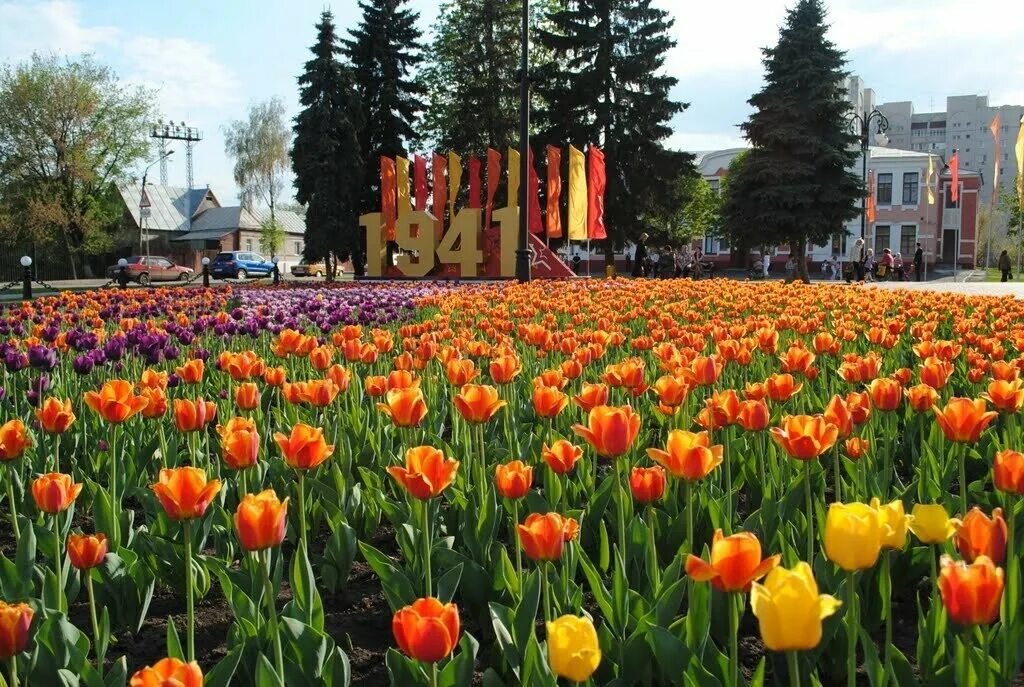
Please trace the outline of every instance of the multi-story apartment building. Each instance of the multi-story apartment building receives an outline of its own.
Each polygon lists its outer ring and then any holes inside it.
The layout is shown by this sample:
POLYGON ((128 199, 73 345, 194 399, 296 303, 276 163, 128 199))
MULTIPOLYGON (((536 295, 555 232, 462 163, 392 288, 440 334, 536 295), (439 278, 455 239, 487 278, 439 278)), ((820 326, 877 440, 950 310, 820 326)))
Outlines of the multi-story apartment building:
POLYGON ((888 138, 890 147, 937 155, 947 160, 955 149, 960 150, 960 167, 978 171, 982 182, 980 202, 985 205, 991 202, 994 185, 998 186, 999 192, 1011 191, 1018 169, 1013 149, 1024 114, 1024 105, 989 106, 988 96, 969 95, 947 97, 945 111, 938 112, 916 113, 912 102, 889 102, 877 106, 889 122, 888 138), (990 126, 998 113, 999 119, 997 134, 1001 143, 997 152, 997 143, 990 126), (998 179, 993 179, 997 157, 999 165, 998 179))

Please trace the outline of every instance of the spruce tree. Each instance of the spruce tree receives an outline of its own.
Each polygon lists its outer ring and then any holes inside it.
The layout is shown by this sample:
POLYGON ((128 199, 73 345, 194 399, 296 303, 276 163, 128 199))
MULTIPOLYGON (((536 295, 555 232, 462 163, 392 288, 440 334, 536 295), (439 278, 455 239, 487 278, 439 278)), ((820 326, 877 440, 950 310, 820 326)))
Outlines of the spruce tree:
POLYGON ((644 232, 644 221, 678 211, 680 177, 693 173, 692 155, 667 149, 663 143, 672 132, 670 121, 688 106, 671 98, 670 91, 678 81, 663 71, 666 54, 675 44, 668 33, 674 21, 650 0, 566 0, 563 8, 550 14, 551 29, 539 31, 539 44, 552 53, 554 59, 536 74, 538 93, 544 104, 538 115, 544 140, 553 144, 598 145, 604 149, 607 164, 606 213, 605 219, 610 240, 607 247, 644 232))
POLYGON ((742 127, 753 147, 745 164, 750 183, 745 185, 746 205, 753 209, 749 231, 761 234, 747 243, 789 244, 802 278, 807 281, 806 253, 808 242, 819 246, 845 230, 845 222, 858 214, 857 201, 862 195, 861 181, 851 170, 857 156, 855 136, 848 122, 849 107, 843 87, 845 56, 826 36, 825 11, 820 0, 801 0, 788 13, 776 47, 765 49, 766 85, 748 101, 756 110, 742 127))
POLYGON ((357 274, 362 274, 362 239, 358 225, 359 201, 364 181, 358 136, 361 112, 350 70, 338 62, 339 48, 332 12, 324 11, 317 26, 318 37, 311 49, 313 56, 305 65, 303 74, 299 78, 301 112, 295 117, 292 162, 297 201, 307 206, 304 257, 309 261, 327 259, 328 278, 333 279, 335 270, 331 255, 341 260, 350 254, 357 274))
POLYGON ((360 0, 359 5, 363 13, 361 22, 351 33, 351 38, 343 41, 343 51, 352 67, 356 92, 362 107, 362 124, 358 141, 364 158, 364 184, 361 207, 366 212, 380 209, 379 157, 386 156, 407 155, 407 145, 418 142, 417 121, 423 109, 424 88, 416 79, 415 71, 424 59, 419 48, 422 34, 416 25, 419 15, 406 7, 408 0, 360 0))

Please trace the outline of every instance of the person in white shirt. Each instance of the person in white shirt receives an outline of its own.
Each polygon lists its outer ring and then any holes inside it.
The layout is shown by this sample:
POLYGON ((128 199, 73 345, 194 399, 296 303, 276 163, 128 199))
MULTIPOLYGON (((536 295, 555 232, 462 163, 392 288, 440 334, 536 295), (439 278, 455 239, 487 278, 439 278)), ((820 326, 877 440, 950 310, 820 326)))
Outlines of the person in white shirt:
POLYGON ((771 260, 771 258, 767 250, 763 250, 761 259, 762 265, 762 275, 764 279, 768 278, 769 269, 771 260))

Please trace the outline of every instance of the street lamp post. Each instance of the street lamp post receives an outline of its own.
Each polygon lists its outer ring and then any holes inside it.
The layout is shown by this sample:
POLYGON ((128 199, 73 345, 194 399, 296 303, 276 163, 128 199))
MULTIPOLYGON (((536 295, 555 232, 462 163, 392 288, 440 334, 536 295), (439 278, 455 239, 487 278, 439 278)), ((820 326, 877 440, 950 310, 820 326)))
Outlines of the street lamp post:
POLYGON ((520 179, 519 202, 519 226, 516 256, 516 278, 521 283, 530 282, 531 276, 530 253, 528 243, 528 204, 529 182, 529 163, 530 151, 529 142, 530 86, 528 69, 529 51, 529 0, 522 0, 520 108, 520 179))
POLYGON ((149 224, 143 220, 143 207, 142 203, 145 198, 145 191, 147 183, 148 171, 154 166, 172 155, 174 151, 170 150, 163 154, 151 163, 145 168, 142 180, 139 203, 139 220, 140 232, 139 255, 146 255, 149 253, 143 247, 144 236, 148 238, 148 232, 144 232, 144 226, 149 224))
POLYGON ((855 112, 849 116, 850 125, 854 128, 860 138, 862 162, 862 182, 864 186, 864 195, 862 199, 860 237, 865 240, 866 232, 866 212, 868 200, 867 171, 870 132, 872 123, 876 123, 876 140, 883 146, 887 141, 885 134, 889 126, 887 118, 879 110, 875 109, 865 114, 855 112))

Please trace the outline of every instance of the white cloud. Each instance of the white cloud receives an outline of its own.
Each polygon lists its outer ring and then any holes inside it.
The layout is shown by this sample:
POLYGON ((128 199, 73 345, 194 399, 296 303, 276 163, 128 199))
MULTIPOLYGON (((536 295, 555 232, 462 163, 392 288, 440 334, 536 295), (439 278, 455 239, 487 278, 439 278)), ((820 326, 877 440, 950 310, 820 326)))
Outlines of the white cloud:
POLYGON ((739 135, 732 135, 715 132, 704 132, 676 131, 666 142, 666 146, 673 149, 689 151, 707 151, 731 148, 746 147, 748 143, 739 135))
POLYGON ((78 54, 100 50, 117 41, 121 33, 116 27, 83 25, 78 7, 75 3, 64 0, 52 0, 48 2, 0 2, 0 57, 16 60, 27 58, 32 52, 52 52, 60 54, 78 54))

